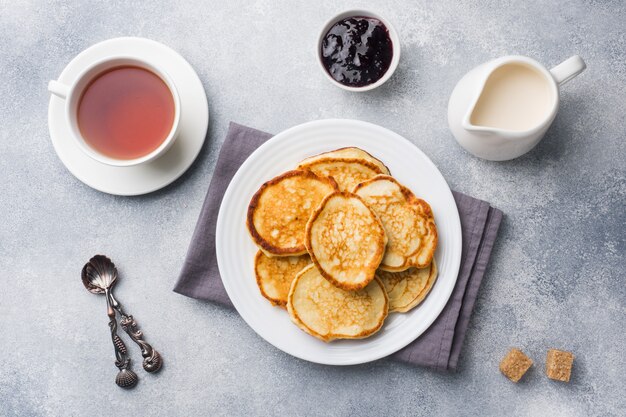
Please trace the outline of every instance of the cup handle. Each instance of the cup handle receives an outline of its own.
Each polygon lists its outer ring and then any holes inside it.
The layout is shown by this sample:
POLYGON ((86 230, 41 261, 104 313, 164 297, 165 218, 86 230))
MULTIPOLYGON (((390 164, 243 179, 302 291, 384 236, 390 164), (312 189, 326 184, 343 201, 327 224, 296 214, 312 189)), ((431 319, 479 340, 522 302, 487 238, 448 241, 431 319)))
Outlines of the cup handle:
POLYGON ((69 86, 54 80, 50 80, 48 86, 48 90, 53 94, 63 99, 66 99, 68 95, 69 90, 69 86))
POLYGON ((551 69, 550 72, 559 86, 563 85, 578 75, 586 69, 586 65, 582 58, 578 55, 574 55, 560 64, 551 69))

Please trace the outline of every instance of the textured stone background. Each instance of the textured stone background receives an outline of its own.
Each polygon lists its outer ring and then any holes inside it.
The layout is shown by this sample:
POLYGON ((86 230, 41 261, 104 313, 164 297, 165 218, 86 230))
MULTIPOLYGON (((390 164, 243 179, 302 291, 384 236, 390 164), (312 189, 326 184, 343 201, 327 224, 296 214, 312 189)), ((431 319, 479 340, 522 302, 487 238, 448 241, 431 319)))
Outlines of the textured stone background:
POLYGON ((625 415, 626 303, 625 275, 626 195, 626 9, 623 1, 438 2, 370 1, 367 6, 387 16, 400 32, 403 53, 397 73, 382 89, 362 95, 345 93, 325 81, 314 59, 313 46, 321 25, 332 14, 354 5, 337 1, 229 1, 188 3, 163 0, 147 2, 53 3, 0 1, 0 123, 0 353, 0 416, 190 415, 550 415, 554 416, 625 415), (343 368, 314 365, 289 357, 257 337, 235 313, 172 293, 229 120, 276 132, 305 121, 330 117, 356 118, 380 124, 410 139, 433 159, 453 188, 489 201, 507 213, 489 271, 485 278, 457 374, 441 374, 384 360, 372 364, 343 368), (179 51, 197 70, 209 97, 211 120, 206 146, 189 172, 164 190, 143 197, 121 198, 96 192, 75 179, 57 159, 47 133, 48 84, 78 52, 99 41, 123 35, 145 36, 162 42, 179 51), (576 52, 585 58, 589 69, 562 90, 562 108, 544 141, 532 152, 513 162, 493 163, 473 158, 456 145, 446 125, 446 103, 455 82, 470 68, 491 58, 513 53, 526 54, 552 67, 576 52), (149 339, 163 352, 168 364, 158 377, 143 374, 138 388, 130 393, 117 389, 103 301, 86 293, 78 275, 83 263, 97 251, 111 255, 122 271, 118 294, 140 321, 149 339), (543 376, 544 352, 551 347, 570 349, 577 355, 571 384, 554 383, 543 376), (515 386, 498 373, 497 363, 511 345, 521 347, 537 361, 523 382, 515 386))

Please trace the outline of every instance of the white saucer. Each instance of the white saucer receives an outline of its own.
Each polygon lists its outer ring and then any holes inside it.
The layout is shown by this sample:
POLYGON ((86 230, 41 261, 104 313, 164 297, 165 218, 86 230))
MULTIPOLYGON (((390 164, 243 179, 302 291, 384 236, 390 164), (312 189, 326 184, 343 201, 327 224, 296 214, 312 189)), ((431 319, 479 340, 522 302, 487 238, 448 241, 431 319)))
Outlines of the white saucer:
POLYGON ((208 128, 209 114, 207 99, 202 83, 191 65, 179 54, 163 44, 145 38, 123 37, 101 42, 90 47, 79 54, 63 70, 58 80, 69 84, 84 68, 95 61, 114 54, 126 54, 155 61, 171 76, 179 92, 181 104, 180 132, 176 141, 167 153, 154 161, 143 165, 127 167, 114 167, 99 162, 86 155, 74 142, 70 135, 69 127, 64 118, 64 100, 53 95, 51 96, 48 115, 50 135, 55 149, 59 157, 68 170, 78 179, 89 186, 100 191, 117 195, 137 195, 149 193, 165 187, 177 179, 190 167, 202 148, 208 128))

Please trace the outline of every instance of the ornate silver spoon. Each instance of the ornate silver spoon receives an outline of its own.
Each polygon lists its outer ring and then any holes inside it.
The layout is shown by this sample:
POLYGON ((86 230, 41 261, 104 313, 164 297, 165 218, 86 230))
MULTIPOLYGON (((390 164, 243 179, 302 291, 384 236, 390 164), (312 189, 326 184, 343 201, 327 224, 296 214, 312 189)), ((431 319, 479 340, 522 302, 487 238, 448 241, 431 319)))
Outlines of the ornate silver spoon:
POLYGON ((109 318, 109 325, 116 358, 115 365, 118 367, 119 371, 116 377, 116 384, 123 388, 132 388, 138 383, 138 377, 130 368, 130 358, 128 358, 126 346, 117 333, 117 323, 115 311, 112 306, 109 300, 109 292, 117 277, 117 272, 112 273, 109 264, 103 260, 108 258, 98 255, 91 259, 82 269, 81 278, 86 289, 93 294, 105 294, 107 301, 107 314, 109 318))
MULTIPOLYGON (((161 369, 163 362, 161 355, 149 344, 143 340, 143 333, 138 328, 137 324, 132 315, 126 314, 119 302, 115 298, 112 293, 113 287, 117 281, 118 275, 117 270, 114 264, 108 257, 101 255, 96 255, 89 261, 88 265, 95 260, 112 278, 109 286, 104 291, 107 298, 107 302, 120 314, 120 323, 123 329, 140 348, 143 358, 143 367, 147 372, 154 373, 161 369)), ((95 282, 96 288, 102 288, 97 286, 101 282, 95 282)), ((85 277, 82 282, 85 283, 85 277)))

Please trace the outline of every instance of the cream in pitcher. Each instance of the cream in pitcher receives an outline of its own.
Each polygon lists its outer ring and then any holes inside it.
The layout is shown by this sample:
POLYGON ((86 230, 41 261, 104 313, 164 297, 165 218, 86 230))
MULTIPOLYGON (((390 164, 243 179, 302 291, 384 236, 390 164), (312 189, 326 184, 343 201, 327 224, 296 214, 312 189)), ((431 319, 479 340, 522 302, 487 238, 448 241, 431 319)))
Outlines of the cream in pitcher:
POLYGON ((520 156, 529 151, 540 141, 556 115, 559 99, 559 86, 570 80, 585 69, 584 61, 576 55, 549 71, 532 59, 520 56, 507 56, 486 63, 474 69, 459 81, 451 96, 448 109, 448 119, 450 127, 459 144, 471 153, 482 158, 492 160, 509 160, 520 156))
POLYGON ((477 126, 490 127, 516 131, 522 131, 533 128, 542 122, 550 111, 553 99, 548 83, 542 75, 530 67, 517 63, 510 63, 497 68, 490 76, 486 82, 483 90, 470 116, 470 123, 477 126))

